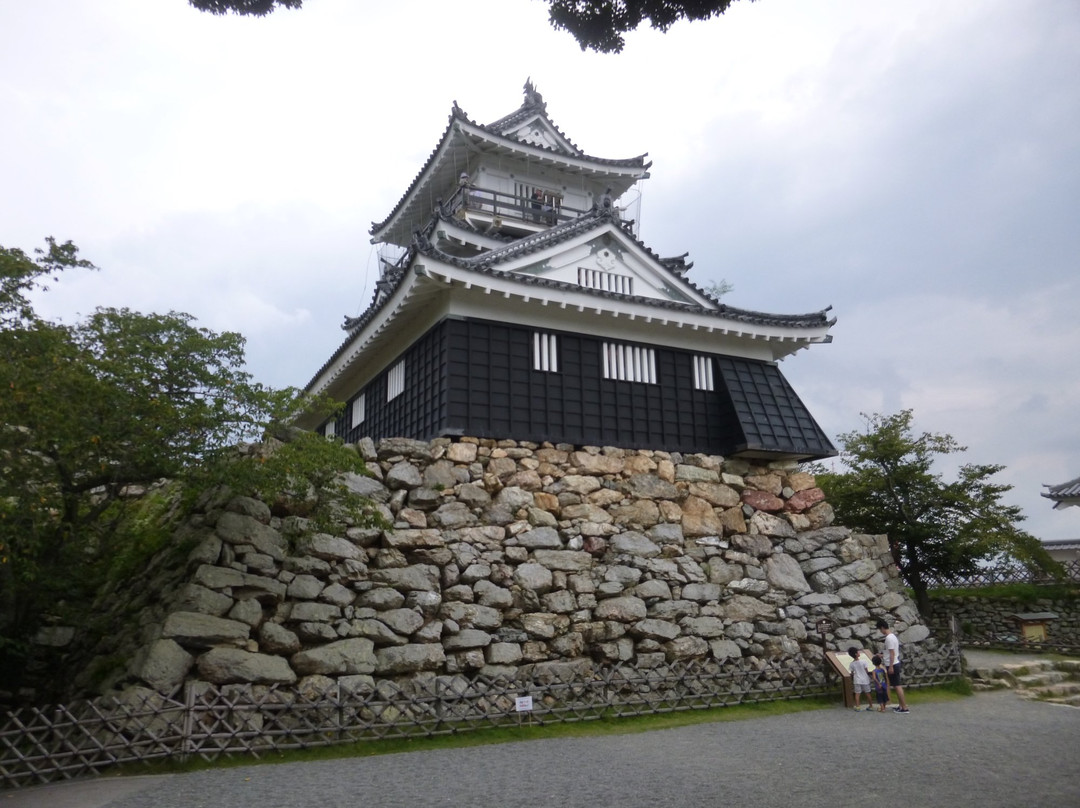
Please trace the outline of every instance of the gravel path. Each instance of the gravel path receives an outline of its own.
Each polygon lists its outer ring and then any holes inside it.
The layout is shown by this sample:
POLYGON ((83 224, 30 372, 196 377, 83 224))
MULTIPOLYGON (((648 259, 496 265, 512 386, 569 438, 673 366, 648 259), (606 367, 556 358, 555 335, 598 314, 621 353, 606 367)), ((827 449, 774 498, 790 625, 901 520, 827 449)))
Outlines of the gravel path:
POLYGON ((0 808, 75 808, 330 808, 420 806, 638 808, 733 806, 804 808, 887 805, 908 808, 949 806, 1075 808, 1080 804, 1080 713, 1079 709, 1026 701, 1005 690, 944 703, 920 705, 915 691, 910 715, 858 713, 841 708, 622 736, 549 740, 334 761, 242 767, 162 777, 138 778, 138 790, 115 793, 107 802, 65 802, 65 789, 77 789, 76 783, 20 791, 13 802, 0 798, 0 808))

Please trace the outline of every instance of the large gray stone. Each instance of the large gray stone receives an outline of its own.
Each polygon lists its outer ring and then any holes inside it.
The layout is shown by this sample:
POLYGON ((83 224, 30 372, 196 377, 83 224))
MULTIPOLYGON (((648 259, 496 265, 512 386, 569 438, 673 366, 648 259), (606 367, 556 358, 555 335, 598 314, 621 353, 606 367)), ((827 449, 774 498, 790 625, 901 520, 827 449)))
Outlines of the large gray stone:
POLYGON ((445 602, 440 609, 440 617, 454 621, 463 628, 476 628, 488 630, 493 630, 502 626, 503 616, 502 610, 479 604, 459 602, 445 602))
POLYGON ((553 582, 552 572, 540 564, 530 562, 519 565, 514 571, 513 578, 515 583, 525 589, 540 592, 549 591, 553 582))
POLYGON ((255 547, 259 552, 270 556, 280 562, 285 556, 287 549, 287 542, 278 532, 252 516, 226 511, 220 515, 215 526, 216 533, 224 542, 235 545, 249 545, 255 547))
POLYGON ((628 531, 612 536, 609 547, 616 552, 640 557, 649 558, 659 555, 661 551, 660 547, 649 539, 642 533, 634 531, 628 531))
POLYGON ((392 490, 401 489, 410 489, 420 487, 423 483, 422 477, 416 466, 409 462, 404 460, 397 463, 387 471, 384 480, 387 487, 392 490))
POLYGON ((310 555, 329 561, 362 559, 366 558, 364 551, 347 539, 326 534, 314 534, 300 537, 296 544, 296 555, 310 555))
POLYGON ((523 532, 516 537, 517 544, 528 549, 561 549, 562 541, 557 530, 552 527, 545 526, 523 532))
POLYGON ((444 637, 442 643, 445 650, 451 652, 485 647, 491 644, 492 638, 487 632, 477 629, 464 629, 456 634, 444 637))
POLYGON ((301 646, 298 636, 280 624, 272 622, 265 622, 258 630, 258 638, 260 649, 268 653, 282 655, 290 655, 300 650, 301 646))
POLYGON ((329 622, 339 619, 342 615, 341 608, 333 604, 308 601, 301 601, 293 604, 289 614, 289 622, 329 622))
POLYGON ((791 556, 783 553, 773 555, 766 559, 764 564, 767 581, 774 587, 789 592, 809 592, 811 588, 804 575, 798 561, 791 556))
POLYGON ((442 644, 430 643, 414 644, 379 649, 376 655, 375 673, 379 675, 393 675, 423 671, 438 670, 444 663, 446 658, 442 644))
POLYGON ((189 583, 182 586, 176 593, 175 598, 171 603, 171 610, 202 613, 217 616, 223 616, 232 608, 234 601, 232 597, 221 592, 212 590, 197 584, 189 583))
POLYGON ((536 562, 553 571, 562 571, 575 573, 587 571, 593 567, 594 559, 589 553, 582 551, 536 549, 533 554, 536 562))
POLYGON ((424 623, 423 615, 412 609, 399 609, 383 611, 378 614, 378 619, 395 632, 406 637, 418 630, 424 623))
POLYGON ((386 503, 392 494, 387 487, 374 478, 352 472, 348 472, 340 475, 337 480, 348 490, 353 493, 380 503, 386 503))
POLYGON ((643 499, 662 499, 671 500, 679 498, 680 492, 674 484, 651 474, 636 474, 627 479, 624 484, 628 493, 635 497, 643 499))
POLYGON ((720 661, 730 658, 739 659, 742 654, 742 650, 738 644, 732 640, 724 639, 714 639, 709 644, 710 650, 714 658, 720 661))
POLYGON ((292 684, 297 680, 297 676, 283 657, 249 652, 240 649, 219 647, 211 649, 199 658, 197 664, 199 675, 205 680, 215 684, 247 683, 254 684, 292 684))
POLYGON ((620 622, 635 622, 646 618, 648 610, 645 601, 639 598, 630 596, 623 596, 608 599, 601 601, 594 610, 595 618, 599 620, 612 620, 620 622))
POLYGON ((634 635, 662 642, 674 639, 681 633, 679 626, 672 622, 651 618, 646 618, 633 624, 630 629, 634 635))
POLYGON ((366 674, 376 672, 376 658, 374 652, 374 643, 368 638, 349 638, 300 652, 294 655, 290 661, 294 670, 301 675, 319 674, 323 675, 366 674))
POLYGON ((421 591, 436 592, 440 587, 441 572, 438 567, 427 565, 414 565, 406 567, 375 570, 370 573, 372 581, 388 585, 402 592, 421 591))
POLYGON ((130 672, 160 693, 170 693, 183 683, 194 662, 195 658, 172 639, 160 639, 140 649, 133 660, 130 672))
POLYGON ((685 634, 702 637, 708 639, 722 637, 725 633, 724 620, 715 616, 701 616, 697 617, 686 617, 678 622, 685 634))
POLYGON ((179 644, 189 647, 211 647, 222 643, 243 644, 249 637, 251 627, 245 623, 205 614, 188 612, 175 612, 167 616, 161 632, 164 639, 175 639, 179 644))

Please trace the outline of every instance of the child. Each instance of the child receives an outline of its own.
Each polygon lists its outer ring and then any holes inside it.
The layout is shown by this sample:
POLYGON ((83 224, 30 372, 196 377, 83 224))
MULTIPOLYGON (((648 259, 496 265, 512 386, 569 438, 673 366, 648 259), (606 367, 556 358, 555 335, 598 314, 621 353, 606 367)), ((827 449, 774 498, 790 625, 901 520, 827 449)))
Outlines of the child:
POLYGON ((855 702, 854 711, 860 711, 860 698, 862 693, 867 693, 867 702, 866 711, 871 710, 872 704, 870 699, 871 687, 870 676, 866 660, 860 656, 860 650, 855 647, 850 647, 847 652, 852 659, 849 667, 852 674, 854 697, 855 702))
POLYGON ((876 694, 879 712, 885 712, 887 704, 889 700, 888 679, 888 675, 883 663, 883 658, 879 655, 874 655, 872 661, 874 668, 872 672, 873 683, 876 694))

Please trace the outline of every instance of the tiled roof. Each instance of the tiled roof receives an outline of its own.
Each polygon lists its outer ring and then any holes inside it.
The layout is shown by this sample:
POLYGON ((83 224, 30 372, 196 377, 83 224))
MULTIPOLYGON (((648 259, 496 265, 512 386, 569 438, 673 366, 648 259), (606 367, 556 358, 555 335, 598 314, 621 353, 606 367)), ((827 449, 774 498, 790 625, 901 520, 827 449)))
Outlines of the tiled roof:
POLYGON ((454 136, 454 123, 465 123, 482 131, 490 137, 504 142, 508 148, 529 148, 549 152, 554 156, 559 156, 561 152, 536 144, 526 143, 504 136, 501 132, 519 118, 523 120, 539 112, 558 134, 575 149, 575 158, 601 165, 624 168, 648 168, 644 154, 629 158, 602 158, 585 154, 564 135, 545 113, 546 103, 538 105, 527 98, 521 108, 491 124, 483 125, 473 120, 454 101, 447 126, 434 149, 403 195, 395 205, 388 216, 380 222, 373 222, 369 231, 372 235, 387 226, 406 203, 436 161, 447 139, 454 136))
POLYGON ((497 269, 498 265, 519 257, 537 252, 603 226, 608 223, 615 223, 641 249, 662 265, 664 261, 631 234, 626 223, 619 220, 617 212, 597 209, 545 231, 519 239, 512 243, 470 258, 452 256, 438 249, 425 237, 419 234, 413 245, 417 253, 429 256, 459 267, 488 274, 509 277, 524 283, 556 289, 564 289, 611 299, 619 299, 667 309, 706 314, 755 325, 814 328, 833 324, 827 314, 831 307, 817 312, 790 315, 768 313, 736 308, 718 302, 705 291, 688 281, 683 281, 701 295, 717 303, 717 308, 713 309, 701 306, 584 287, 569 283, 497 269))
POLYGON ((1052 500, 1056 503, 1055 508, 1071 505, 1080 504, 1080 477, 1057 485, 1043 484, 1049 490, 1041 494, 1042 496, 1052 500))

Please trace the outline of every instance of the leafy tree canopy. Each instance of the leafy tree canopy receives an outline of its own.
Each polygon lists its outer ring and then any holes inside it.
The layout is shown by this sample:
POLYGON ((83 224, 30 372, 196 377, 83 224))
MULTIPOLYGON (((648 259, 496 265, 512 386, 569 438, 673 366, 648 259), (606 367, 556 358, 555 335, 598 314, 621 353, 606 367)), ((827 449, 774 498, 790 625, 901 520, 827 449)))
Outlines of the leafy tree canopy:
POLYGON ((866 430, 841 434, 842 457, 849 470, 841 473, 817 473, 817 478, 842 525, 871 534, 887 534, 893 559, 925 615, 931 609, 927 592, 933 579, 975 572, 981 562, 1005 555, 1036 569, 1055 570, 1055 565, 1038 540, 1017 526, 1024 518, 1019 507, 1002 504, 1001 499, 1012 487, 990 481, 1004 467, 999 465, 963 464, 951 483, 932 470, 936 458, 967 451, 950 434, 913 433, 911 409, 892 415, 864 415, 866 430))
MULTIPOLYGON (((647 20, 653 28, 665 32, 680 19, 691 21, 708 19, 723 14, 734 0, 547 0, 550 6, 549 19, 555 28, 569 32, 577 41, 583 50, 590 49, 603 53, 619 53, 625 45, 624 35, 636 29, 647 20)), ((215 14, 235 13, 242 15, 264 16, 279 8, 297 9, 302 7, 303 0, 188 0, 197 9, 215 14)))
POLYGON ((244 369, 244 339, 239 334, 202 329, 187 313, 143 314, 126 309, 100 308, 72 326, 48 321, 36 315, 29 295, 68 269, 93 269, 72 244, 51 240, 33 255, 0 246, 0 455, 0 657, 17 658, 47 610, 79 593, 85 595, 109 572, 110 564, 145 543, 125 518, 136 501, 132 494, 167 479, 195 494, 209 486, 225 486, 236 494, 260 495, 322 523, 371 521, 365 503, 344 488, 341 472, 364 473, 364 464, 354 449, 318 436, 281 427, 309 405, 330 412, 330 402, 312 401, 295 389, 273 390, 256 383, 244 369), (237 442, 262 439, 269 430, 288 439, 269 441, 261 452, 238 453, 237 442))
POLYGON ((550 0, 550 21, 555 28, 569 32, 577 41, 583 50, 589 49, 603 53, 620 53, 625 45, 624 35, 636 29, 647 19, 655 29, 665 32, 680 19, 691 21, 708 19, 723 14, 734 0, 684 0, 680 2, 672 0, 550 0))

